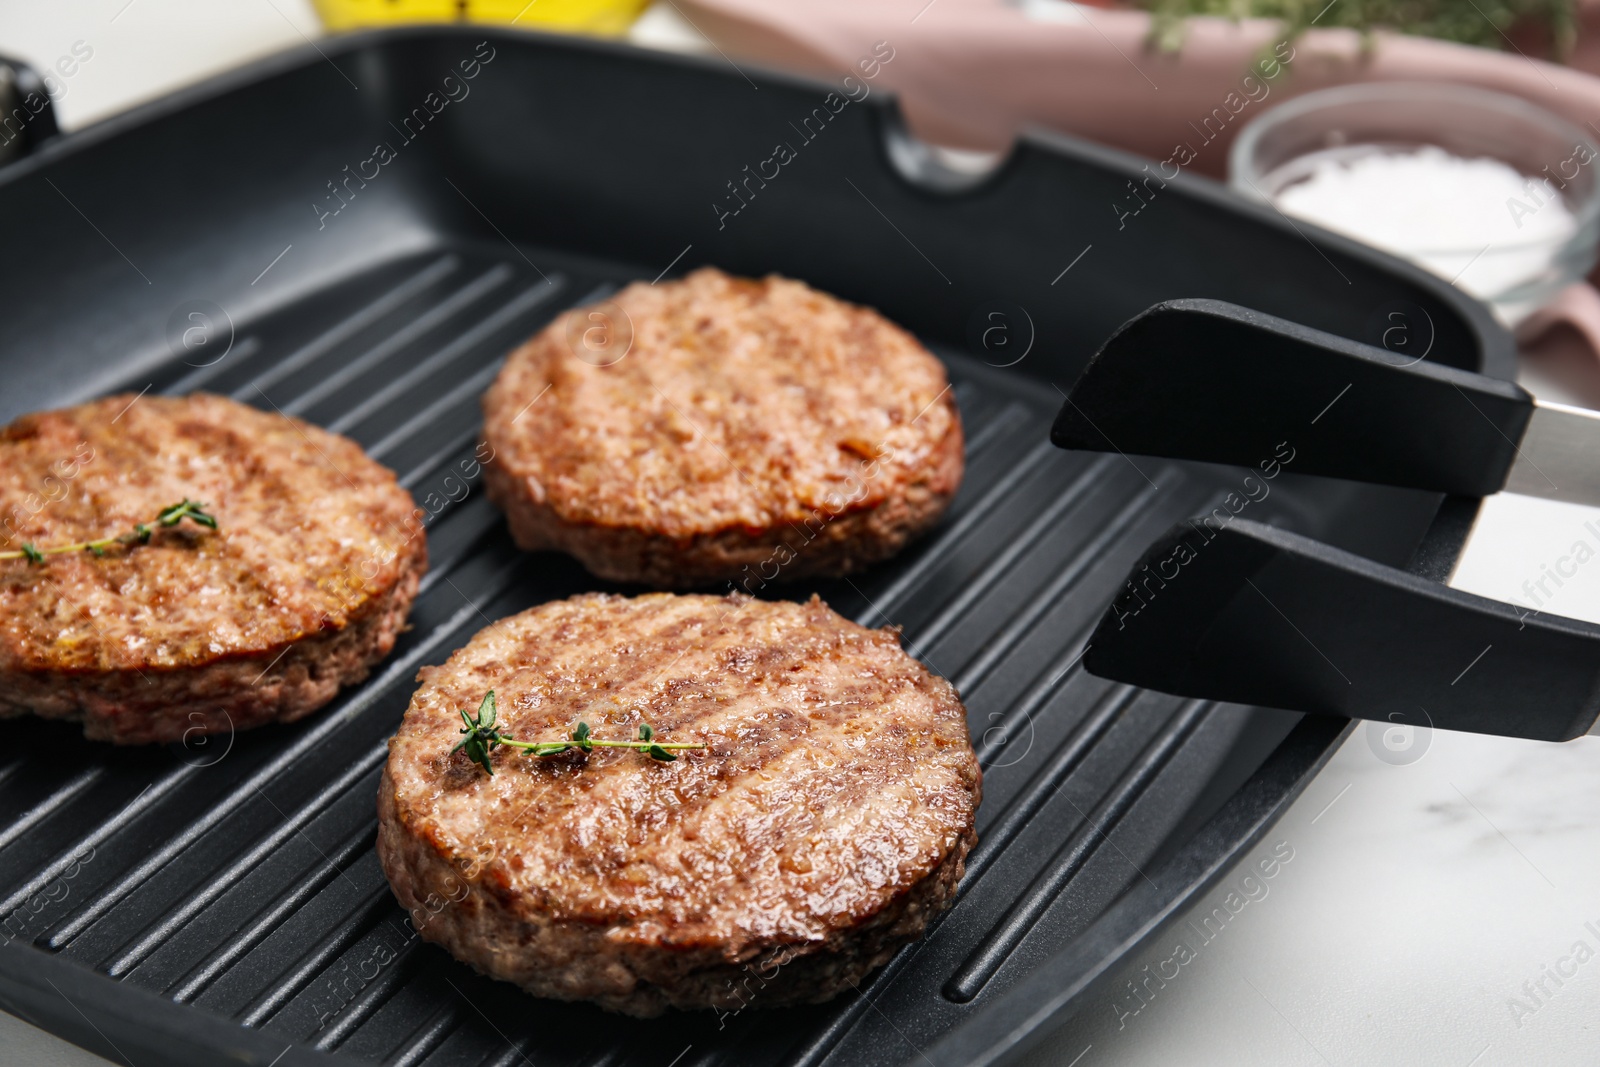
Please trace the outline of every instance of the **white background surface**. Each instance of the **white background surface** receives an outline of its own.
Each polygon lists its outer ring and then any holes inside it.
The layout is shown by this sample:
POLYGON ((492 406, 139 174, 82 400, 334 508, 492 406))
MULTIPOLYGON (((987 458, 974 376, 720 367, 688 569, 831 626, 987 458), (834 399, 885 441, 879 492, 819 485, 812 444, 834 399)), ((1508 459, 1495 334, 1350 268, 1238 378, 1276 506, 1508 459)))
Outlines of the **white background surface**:
MULTIPOLYGON (((1600 964, 1600 912, 1600 739, 1550 745, 1436 732, 1412 737, 1416 762, 1397 766, 1379 759, 1363 726, 1267 839, 1258 856, 1286 843, 1294 855, 1245 908, 1134 1015, 1105 997, 1034 1058, 1039 1067, 1093 1067, 1098 1064, 1360 1065, 1413 1064, 1447 1067, 1600 1063, 1600 964), (1597 955, 1580 965, 1570 953, 1580 939, 1597 955), (1558 965, 1574 973, 1559 985, 1544 975, 1558 965), (1523 989, 1544 977, 1544 993, 1523 989)), ((68 79, 57 105, 64 126, 73 129, 250 59, 299 44, 321 32, 305 0, 0 0, 0 49, 45 69, 83 41, 94 54, 68 79)), ((1548 610, 1600 622, 1600 512, 1505 496, 1491 501, 1456 584, 1493 597, 1527 599, 1522 585, 1585 541, 1597 554, 1546 601, 1548 610)), ((106 1062, 0 1014, 0 1064, 82 1067, 106 1062)), ((693 45, 692 30, 655 11, 637 36, 653 43, 693 45)), ((1170 956, 1178 932, 1131 963, 1128 978, 1170 956)), ((1205 910, 1240 880, 1242 871, 1229 877, 1205 910)), ((1538 380, 1535 390, 1571 400, 1538 380)))

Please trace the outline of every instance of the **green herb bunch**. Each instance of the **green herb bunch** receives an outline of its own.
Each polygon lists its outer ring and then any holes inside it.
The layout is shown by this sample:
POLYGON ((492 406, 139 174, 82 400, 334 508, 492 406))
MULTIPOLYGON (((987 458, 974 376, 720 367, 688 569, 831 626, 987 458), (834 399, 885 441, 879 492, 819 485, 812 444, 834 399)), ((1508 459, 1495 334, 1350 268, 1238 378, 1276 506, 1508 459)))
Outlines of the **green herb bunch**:
POLYGON ((1185 17, 1201 15, 1234 19, 1265 18, 1281 20, 1284 38, 1291 41, 1311 27, 1355 29, 1369 39, 1375 31, 1385 30, 1504 50, 1513 48, 1505 33, 1528 26, 1540 27, 1553 58, 1564 58, 1570 51, 1576 36, 1576 0, 1304 0, 1134 0, 1134 6, 1153 13, 1152 41, 1163 50, 1174 51, 1182 45, 1185 17))
POLYGON ((132 531, 95 540, 44 548, 26 543, 18 550, 0 552, 0 560, 15 559, 26 559, 33 564, 43 564, 47 556, 86 551, 98 557, 105 556, 107 547, 120 546, 130 547, 149 543, 156 527, 173 527, 187 519, 214 531, 218 526, 216 518, 205 511, 205 504, 185 498, 180 502, 163 508, 152 522, 136 524, 132 531))
POLYGON ((703 749, 707 746, 701 743, 664 743, 656 741, 653 728, 647 724, 639 725, 638 740, 612 741, 596 739, 587 723, 580 721, 567 739, 552 741, 519 741, 504 734, 496 725, 496 703, 494 691, 488 690, 475 716, 463 709, 458 711, 465 726, 459 732, 466 736, 451 749, 451 753, 462 751, 492 776, 494 772, 490 757, 495 747, 502 745, 523 749, 536 756, 548 756, 576 749, 587 753, 596 748, 628 748, 642 750, 652 759, 669 763, 678 759, 673 750, 703 749))

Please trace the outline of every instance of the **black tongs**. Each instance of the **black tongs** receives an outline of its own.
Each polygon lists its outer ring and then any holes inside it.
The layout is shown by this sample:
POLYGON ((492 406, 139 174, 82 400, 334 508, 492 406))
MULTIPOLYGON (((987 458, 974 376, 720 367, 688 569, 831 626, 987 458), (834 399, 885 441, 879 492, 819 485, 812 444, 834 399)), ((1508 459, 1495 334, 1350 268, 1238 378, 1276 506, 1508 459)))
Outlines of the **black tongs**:
MULTIPOLYGON (((1414 572, 1389 567, 1297 534, 1245 519, 1224 507, 1171 529, 1146 552, 1094 632, 1083 662, 1096 675, 1181 695, 1542 740, 1565 740, 1600 729, 1600 627, 1449 588, 1449 572, 1462 541, 1414 572)), ((1600 506, 1600 414, 1539 401, 1512 383, 1418 360, 1222 302, 1196 299, 1159 303, 1121 328, 1098 352, 1070 391, 1051 433, 1057 446, 1229 463, 1275 472, 1286 454, 1293 471, 1449 493, 1435 527, 1476 511, 1477 498, 1504 490, 1600 506)))

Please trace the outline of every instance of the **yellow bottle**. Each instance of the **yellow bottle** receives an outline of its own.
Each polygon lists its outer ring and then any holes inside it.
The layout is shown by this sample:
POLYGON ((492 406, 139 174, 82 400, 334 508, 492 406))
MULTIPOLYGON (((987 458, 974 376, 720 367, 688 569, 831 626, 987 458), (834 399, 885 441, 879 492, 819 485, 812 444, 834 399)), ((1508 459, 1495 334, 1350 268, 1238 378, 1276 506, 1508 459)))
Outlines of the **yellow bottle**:
POLYGON ((402 23, 467 21, 485 23, 513 24, 530 28, 583 33, 601 36, 622 36, 651 0, 313 0, 325 28, 330 32, 402 23))

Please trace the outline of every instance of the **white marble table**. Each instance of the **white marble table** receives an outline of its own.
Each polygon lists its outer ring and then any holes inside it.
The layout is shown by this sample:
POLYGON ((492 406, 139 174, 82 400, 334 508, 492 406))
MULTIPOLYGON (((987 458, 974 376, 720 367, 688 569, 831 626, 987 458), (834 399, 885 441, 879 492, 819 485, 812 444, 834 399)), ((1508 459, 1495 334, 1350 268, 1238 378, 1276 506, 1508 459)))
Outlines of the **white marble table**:
MULTIPOLYGON (((1039 1067, 1094 1067, 1101 1064, 1339 1065, 1410 1064, 1450 1067, 1600 1063, 1600 740, 1549 745, 1437 732, 1413 739, 1414 762, 1380 760, 1364 727, 1345 745, 1249 861, 1288 855, 1271 879, 1243 887, 1252 898, 1208 943, 1192 937, 1193 958, 1176 965, 1169 937, 1130 963, 1123 981, 1146 980, 1144 968, 1174 976, 1139 999, 1130 994, 1093 1004, 1032 1060, 1039 1067)), ((0 50, 48 67, 82 40, 94 51, 70 79, 58 108, 65 127, 73 128, 321 32, 304 0, 9 0, 0 6, 0 50)), ((1483 594, 1510 598, 1583 539, 1600 554, 1600 512, 1505 496, 1490 502, 1481 535, 1469 549, 1461 583, 1483 594)), ((0 1062, 55 1067, 90 1067, 108 1062, 0 1014, 0 1062)), ((1599 555, 1560 588, 1549 610, 1600 622, 1599 555)), ((643 43, 694 50, 694 32, 667 11, 656 10, 636 34, 643 43)), ((1541 394, 1575 399, 1532 369, 1524 377, 1541 394)), ((1243 868, 1229 877, 1204 908, 1216 907, 1243 879, 1243 868)))

